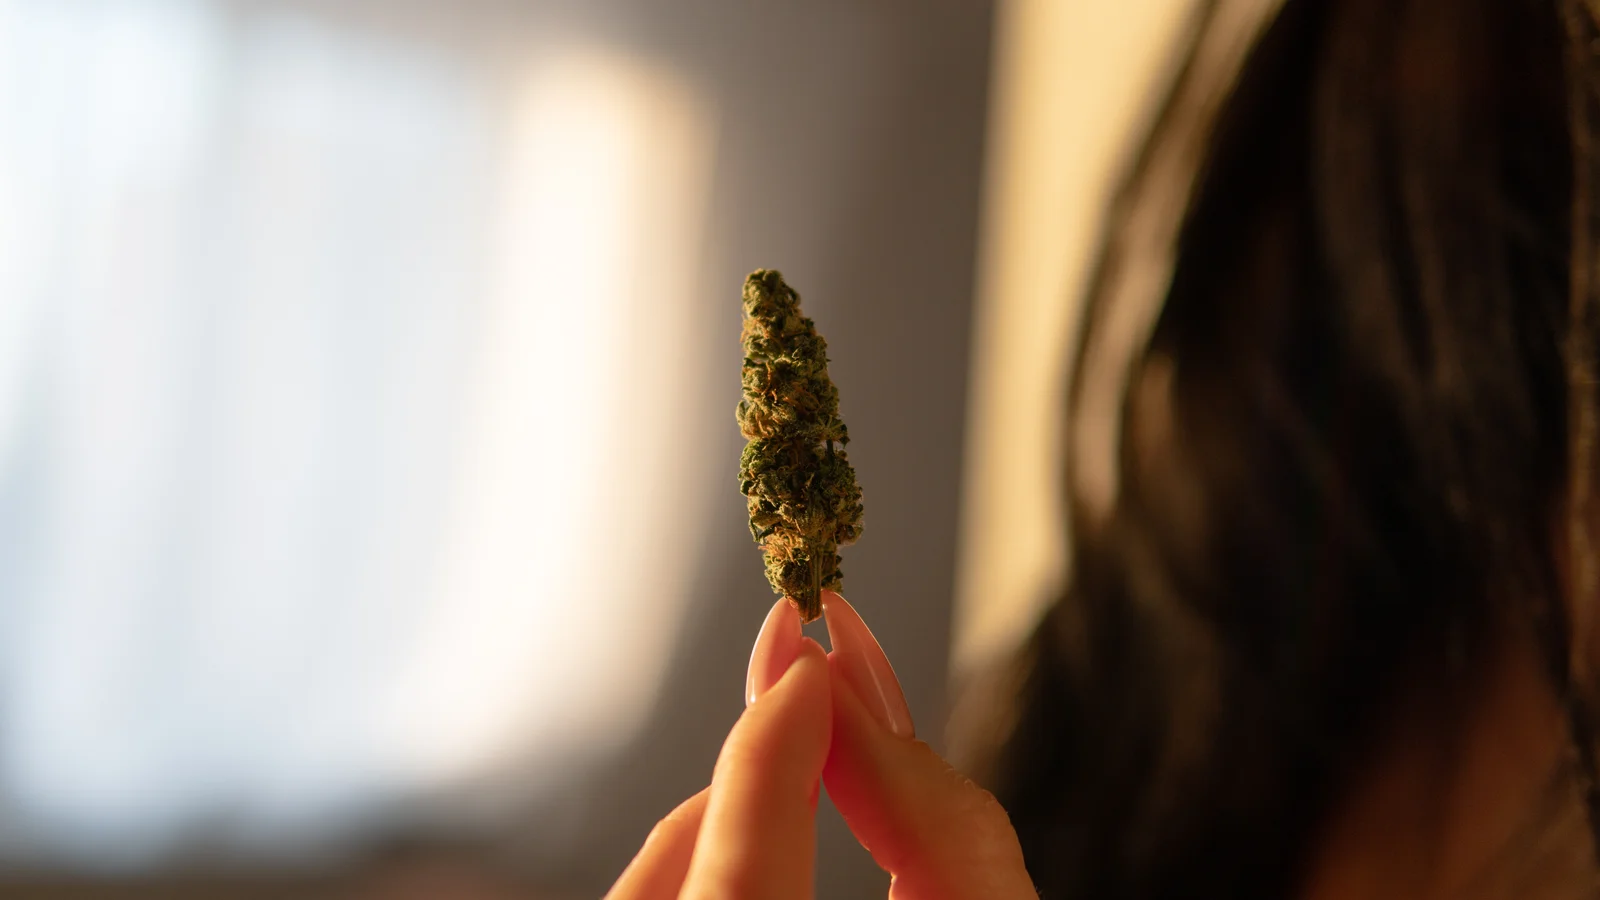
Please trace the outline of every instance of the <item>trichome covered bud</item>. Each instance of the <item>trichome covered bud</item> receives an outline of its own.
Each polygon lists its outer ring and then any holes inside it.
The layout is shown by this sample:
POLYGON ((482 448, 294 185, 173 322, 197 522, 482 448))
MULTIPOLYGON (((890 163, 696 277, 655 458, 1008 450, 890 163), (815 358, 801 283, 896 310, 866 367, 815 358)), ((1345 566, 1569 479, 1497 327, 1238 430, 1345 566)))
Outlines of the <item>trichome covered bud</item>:
POLYGON ((764 551, 767 577, 775 590, 795 603, 805 623, 821 614, 820 589, 838 589, 842 579, 836 547, 856 541, 862 531, 862 495, 844 450, 849 435, 838 413, 838 394, 827 373, 826 345, 810 319, 800 315, 798 294, 774 270, 757 270, 748 277, 743 287, 743 397, 736 412, 741 431, 748 442, 740 459, 740 489, 746 496, 752 535, 764 551))

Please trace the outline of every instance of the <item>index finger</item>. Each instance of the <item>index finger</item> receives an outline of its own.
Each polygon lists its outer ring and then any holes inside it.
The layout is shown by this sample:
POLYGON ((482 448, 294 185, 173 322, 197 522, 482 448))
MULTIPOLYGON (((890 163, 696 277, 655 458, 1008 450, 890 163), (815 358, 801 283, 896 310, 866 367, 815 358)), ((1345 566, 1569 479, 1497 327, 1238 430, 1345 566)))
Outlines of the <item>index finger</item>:
POLYGON ((816 793, 831 739, 831 697, 826 654, 814 640, 803 638, 795 660, 778 682, 745 711, 724 745, 713 776, 709 800, 681 898, 739 898, 743 900, 810 900, 815 850, 814 815, 816 793))

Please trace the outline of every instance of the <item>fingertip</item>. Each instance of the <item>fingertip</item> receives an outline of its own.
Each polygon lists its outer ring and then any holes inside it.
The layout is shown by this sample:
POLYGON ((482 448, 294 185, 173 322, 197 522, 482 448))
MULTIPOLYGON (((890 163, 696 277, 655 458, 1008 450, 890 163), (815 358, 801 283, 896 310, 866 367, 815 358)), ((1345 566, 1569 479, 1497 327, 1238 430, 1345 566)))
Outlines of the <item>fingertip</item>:
POLYGON ((832 711, 826 653, 816 641, 804 637, 788 670, 745 711, 725 742, 713 775, 710 801, 682 895, 687 898, 739 896, 809 897, 814 844, 815 798, 831 739, 832 711))
POLYGON ((795 608, 787 599, 781 598, 775 602, 762 624, 752 649, 748 666, 745 693, 747 706, 752 704, 776 683, 793 663, 802 638, 800 618, 795 608))
POLYGON ((812 748, 808 755, 814 762, 818 775, 832 739, 832 683, 827 652, 818 642, 803 636, 793 664, 771 693, 784 699, 772 705, 782 708, 758 714, 763 716, 769 714, 784 722, 762 731, 787 732, 784 742, 812 748))
POLYGON ((829 657, 877 720, 892 733, 903 738, 915 737, 915 731, 906 698, 893 667, 878 641, 859 613, 840 595, 832 591, 824 591, 822 605, 833 650, 829 657))
POLYGON ((797 660, 802 654, 810 657, 814 663, 819 662, 826 665, 830 655, 816 640, 808 636, 802 636, 800 643, 800 648, 797 654, 797 660))
MULTIPOLYGON (((793 664, 780 682, 787 679, 796 683, 792 690, 805 695, 811 700, 823 702, 825 710, 831 708, 832 679, 829 674, 830 667, 828 653, 818 642, 809 637, 802 637, 793 664)), ((825 715, 826 723, 831 725, 831 715, 825 715)))
POLYGON ((788 707, 799 706, 817 714, 816 705, 821 704, 821 717, 831 726, 832 715, 827 714, 831 707, 831 682, 828 654, 819 643, 811 638, 802 636, 789 666, 757 700, 750 703, 748 713, 758 717, 773 714, 765 711, 777 706, 788 707), (769 697, 781 697, 781 700, 769 700, 769 697))

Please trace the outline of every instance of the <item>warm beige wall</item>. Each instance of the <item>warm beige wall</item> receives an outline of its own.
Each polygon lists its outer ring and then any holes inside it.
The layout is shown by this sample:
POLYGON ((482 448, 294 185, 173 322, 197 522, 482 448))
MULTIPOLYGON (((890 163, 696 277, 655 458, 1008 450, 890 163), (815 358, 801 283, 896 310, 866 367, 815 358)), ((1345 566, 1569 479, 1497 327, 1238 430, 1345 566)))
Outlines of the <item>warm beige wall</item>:
POLYGON ((1076 327, 1078 294, 1094 252, 1100 219, 1128 147, 1166 83, 1172 48, 1181 35, 1192 0, 1011 0, 1001 3, 996 38, 964 490, 963 528, 952 653, 956 677, 1015 645, 1063 579, 1060 427, 1068 349, 1076 327))

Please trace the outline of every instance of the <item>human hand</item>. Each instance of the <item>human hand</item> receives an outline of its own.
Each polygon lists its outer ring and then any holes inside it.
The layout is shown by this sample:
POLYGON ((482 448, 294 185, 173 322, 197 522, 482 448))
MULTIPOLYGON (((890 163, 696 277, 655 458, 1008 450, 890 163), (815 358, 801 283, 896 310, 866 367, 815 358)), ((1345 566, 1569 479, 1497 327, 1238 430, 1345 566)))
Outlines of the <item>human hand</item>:
POLYGON ((768 614, 753 650, 747 684, 747 708, 725 742, 708 789, 692 797, 660 822, 606 900, 667 900, 671 898, 731 898, 735 900, 807 900, 812 896, 815 804, 821 779, 858 840, 892 877, 891 900, 1035 899, 1014 831, 995 798, 958 773, 915 736, 907 705, 889 662, 858 614, 838 594, 823 592, 832 654, 801 634, 798 614, 784 599, 768 614))

